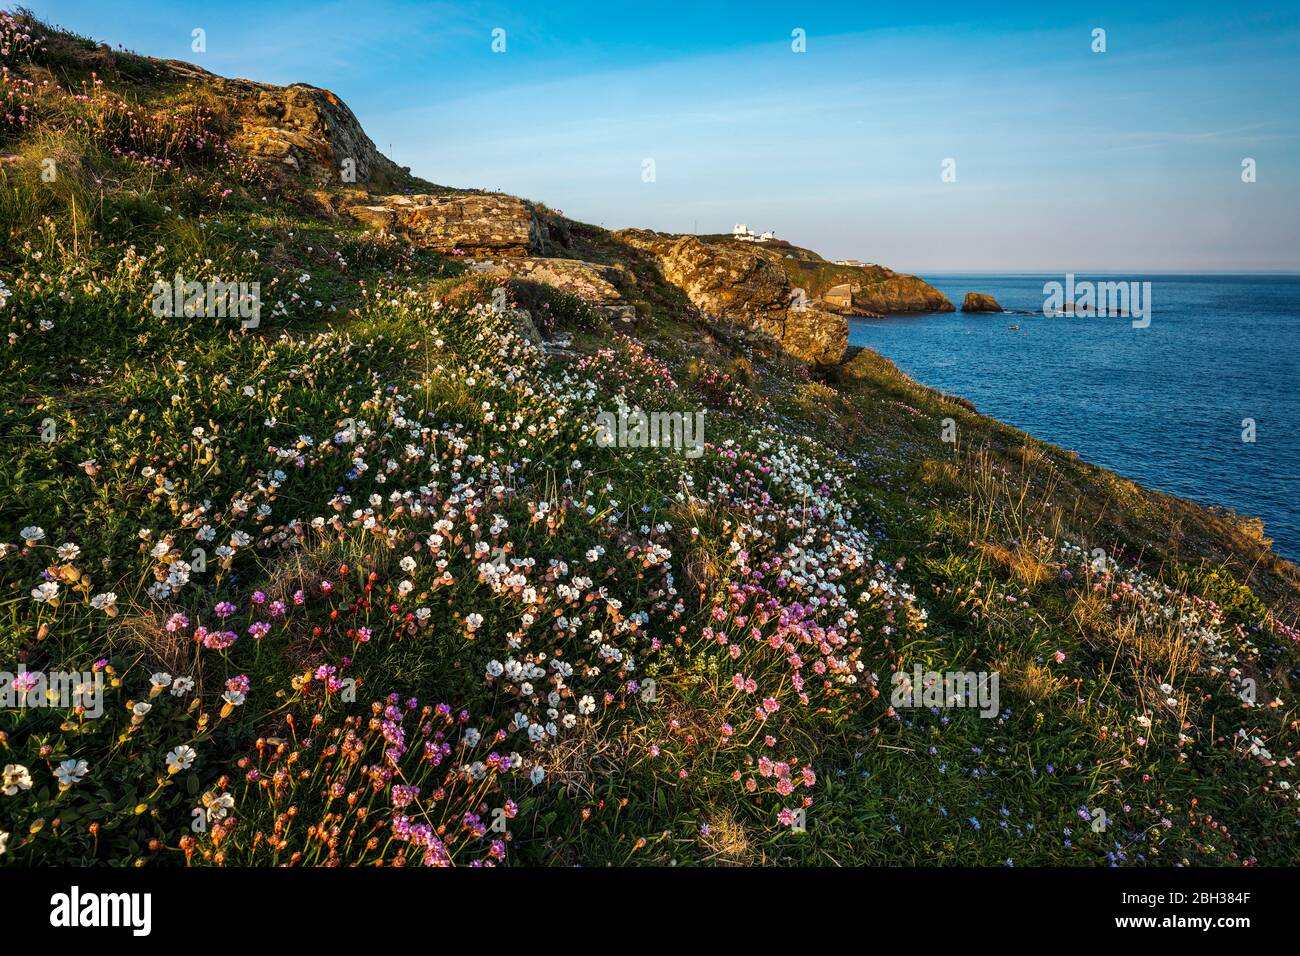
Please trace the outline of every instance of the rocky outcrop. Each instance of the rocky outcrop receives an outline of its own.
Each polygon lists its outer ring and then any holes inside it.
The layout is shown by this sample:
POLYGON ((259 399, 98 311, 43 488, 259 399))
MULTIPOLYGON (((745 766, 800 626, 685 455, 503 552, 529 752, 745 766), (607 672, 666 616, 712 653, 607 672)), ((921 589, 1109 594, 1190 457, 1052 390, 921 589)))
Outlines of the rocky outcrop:
POLYGON ((848 325, 845 317, 813 307, 809 301, 799 298, 785 270, 778 263, 743 244, 707 243, 691 236, 670 236, 639 230, 623 230, 614 236, 633 247, 653 254, 658 260, 665 280, 681 289, 695 306, 707 315, 750 324, 772 335, 787 352, 804 361, 822 365, 835 364, 842 360, 847 344, 848 325))
POLYGON ((247 92, 252 109, 244 114, 238 139, 242 138, 251 154, 259 158, 278 161, 316 180, 382 186, 400 178, 402 172, 392 161, 380 154, 349 108, 329 91, 305 85, 294 85, 283 88, 272 87, 247 92))
POLYGON ((347 213, 371 228, 401 235, 417 245, 448 255, 461 255, 480 258, 525 257, 545 254, 551 244, 549 228, 543 218, 530 204, 511 196, 483 192, 437 196, 424 194, 375 196, 365 202, 345 208, 347 213))
POLYGON ((500 275, 509 280, 540 283, 580 298, 612 320, 626 324, 634 323, 636 316, 636 309, 624 299, 616 284, 619 280, 618 269, 614 266, 572 259, 530 257, 526 258, 510 258, 476 264, 473 269, 500 275))
POLYGON ((284 87, 220 77, 181 61, 164 61, 158 66, 177 82, 206 87, 220 97, 230 125, 232 146, 249 156, 281 165, 319 184, 353 184, 380 190, 397 190, 413 181, 408 169, 402 168, 380 153, 348 106, 330 91, 299 83, 284 87))
POLYGON ((973 292, 967 292, 964 298, 961 310, 963 312, 980 313, 1001 312, 1005 311, 992 295, 973 292))
POLYGON ((788 310, 774 316, 760 317, 752 322, 756 327, 772 335, 788 353, 803 361, 822 366, 837 365, 843 360, 848 344, 848 323, 844 316, 814 308, 806 307, 788 310))
POLYGON ((911 312, 954 312, 953 304, 941 292, 915 276, 891 273, 886 277, 873 281, 864 281, 859 289, 854 292, 854 303, 856 307, 880 314, 887 314, 911 312))
POLYGON ((782 268, 788 275, 793 287, 804 290, 806 296, 818 301, 828 310, 851 316, 876 317, 891 313, 920 312, 952 312, 954 307, 942 293, 917 277, 898 273, 877 264, 847 264, 843 262, 830 262, 810 250, 786 243, 779 246, 772 244, 755 245, 752 250, 782 268))

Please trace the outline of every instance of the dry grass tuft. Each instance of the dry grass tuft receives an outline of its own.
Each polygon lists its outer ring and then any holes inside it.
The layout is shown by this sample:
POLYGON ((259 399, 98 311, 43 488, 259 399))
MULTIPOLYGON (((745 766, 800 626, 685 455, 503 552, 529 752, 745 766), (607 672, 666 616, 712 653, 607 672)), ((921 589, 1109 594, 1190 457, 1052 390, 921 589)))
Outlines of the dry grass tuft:
POLYGON ((1016 580, 1028 587, 1035 587, 1048 581, 1052 575, 1051 569, 1034 549, 1023 545, 1012 548, 989 542, 980 545, 980 552, 985 558, 1006 571, 1016 580))
POLYGON ((755 856, 745 829, 725 807, 713 806, 706 816, 707 831, 702 831, 701 840, 711 854, 705 860, 716 864, 738 866, 751 865, 755 862, 755 856))
POLYGON ((1008 661, 999 667, 1000 681, 1009 689, 1035 703, 1040 703, 1054 696, 1071 683, 1067 678, 1054 676, 1048 667, 1032 659, 1008 661))
POLYGON ((153 611, 141 611, 121 615, 115 619, 109 633, 110 644, 134 647, 142 652, 146 663, 150 666, 175 674, 188 675, 197 672, 197 654, 193 641, 187 636, 166 630, 162 619, 153 611))

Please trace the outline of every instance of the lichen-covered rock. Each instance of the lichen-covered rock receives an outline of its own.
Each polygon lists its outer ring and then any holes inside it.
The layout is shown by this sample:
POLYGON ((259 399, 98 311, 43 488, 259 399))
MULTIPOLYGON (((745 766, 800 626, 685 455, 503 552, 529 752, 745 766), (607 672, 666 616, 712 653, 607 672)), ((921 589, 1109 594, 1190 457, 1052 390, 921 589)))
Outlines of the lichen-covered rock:
POLYGON ((657 251, 666 279, 683 290, 695 305, 706 312, 729 318, 754 318, 767 315, 780 315, 787 311, 794 301, 793 291, 788 278, 782 270, 763 257, 749 252, 742 245, 732 248, 706 244, 692 237, 681 237, 666 248, 657 251))
POLYGON ((708 315, 751 324, 771 334, 786 351, 804 361, 822 365, 835 364, 842 359, 847 345, 848 321, 842 316, 818 309, 799 299, 785 270, 779 264, 741 244, 728 245, 704 242, 692 236, 667 236, 640 230, 625 230, 615 235, 628 245, 655 254, 666 280, 684 291, 692 304, 708 315))
POLYGON ((848 344, 848 322, 843 316, 814 308, 790 309, 773 317, 758 318, 753 324, 770 334, 781 343, 783 349, 797 358, 815 365, 836 365, 844 359, 848 344))
POLYGON ((887 277, 864 283, 854 290, 853 300, 856 307, 880 314, 889 314, 911 312, 951 312, 955 309, 945 295, 924 281, 915 276, 892 273, 887 277))
POLYGON ((396 219, 396 212, 392 208, 382 205, 359 205, 347 207, 347 211, 351 216, 370 228, 377 231, 391 231, 396 219))
POLYGON ((537 256, 546 252, 550 244, 548 225, 531 205, 514 197, 483 192, 446 195, 392 195, 371 197, 370 201, 346 208, 348 214, 372 227, 400 234, 415 244, 442 253, 484 258, 537 256))
MULTIPOLYGON (((186 87, 204 91, 204 104, 216 104, 216 112, 228 129, 232 146, 243 155, 276 164, 301 175, 318 185, 355 185, 388 192, 410 187, 415 181, 408 171, 380 153, 349 107, 330 91, 305 84, 281 86, 219 76, 179 60, 146 60, 157 82, 176 87, 186 87)), ((104 50, 102 69, 113 72, 114 53, 104 50)))
POLYGON ((229 109, 233 128, 231 139, 235 148, 255 158, 280 164, 320 184, 353 184, 388 190, 400 188, 412 180, 408 172, 380 153, 348 106, 331 92, 301 83, 283 87, 219 77, 188 64, 169 60, 165 67, 180 79, 211 87, 229 109))
POLYGON ((635 308, 625 301, 616 284, 619 270, 614 266, 572 259, 530 257, 526 258, 507 258, 480 265, 481 269, 515 280, 540 283, 580 298, 610 319, 623 323, 632 323, 636 318, 635 308))
POLYGON ((969 292, 965 295, 961 309, 962 312, 969 312, 984 313, 1005 311, 992 295, 973 292, 969 292))

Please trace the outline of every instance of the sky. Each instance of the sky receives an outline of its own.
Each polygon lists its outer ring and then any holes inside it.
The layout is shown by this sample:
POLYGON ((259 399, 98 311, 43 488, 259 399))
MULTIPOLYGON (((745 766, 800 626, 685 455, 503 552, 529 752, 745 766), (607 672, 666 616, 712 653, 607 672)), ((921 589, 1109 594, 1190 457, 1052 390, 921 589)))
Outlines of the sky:
POLYGON ((636 226, 674 232, 727 232, 740 221, 833 258, 855 258, 914 273, 1015 272, 1300 271, 1300 3, 998 4, 625 0, 457 3, 374 0, 197 3, 190 0, 25 0, 44 21, 147 55, 188 60, 216 73, 278 84, 301 82, 330 89, 349 104, 382 152, 439 185, 501 189, 609 228, 636 226), (191 50, 195 28, 206 31, 206 51, 191 50), (1242 182, 1246 159, 1254 160, 1255 182, 1242 182), (1104 30, 1105 52, 1094 52, 1097 29, 1104 30), (504 52, 492 50, 497 30, 504 31, 504 52))

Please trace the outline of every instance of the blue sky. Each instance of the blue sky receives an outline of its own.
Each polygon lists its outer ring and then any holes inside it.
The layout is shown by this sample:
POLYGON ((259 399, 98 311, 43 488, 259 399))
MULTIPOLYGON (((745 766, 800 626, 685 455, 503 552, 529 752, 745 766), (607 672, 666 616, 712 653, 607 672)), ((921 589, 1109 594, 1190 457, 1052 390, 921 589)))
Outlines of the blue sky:
POLYGON ((191 60, 214 72, 274 83, 304 82, 330 89, 349 103, 382 151, 440 184, 504 189, 611 228, 635 225, 677 232, 724 232, 740 220, 836 258, 853 257, 909 271, 1300 271, 1300 5, 1167 3, 1063 6, 851 3, 575 2, 458 3, 349 0, 203 3, 180 0, 27 0, 43 19, 142 54, 191 60), (195 26, 207 32, 207 52, 190 51, 195 26), (1257 182, 1241 182, 1242 159, 1257 162, 1257 182), (1106 30, 1106 53, 1092 53, 1092 30, 1106 30), (791 30, 806 32, 806 53, 792 52, 791 30), (490 49, 495 28, 505 29, 505 53, 490 49), (941 181, 945 159, 956 161, 956 182, 941 181), (643 181, 644 160, 654 159, 654 182, 643 181))

